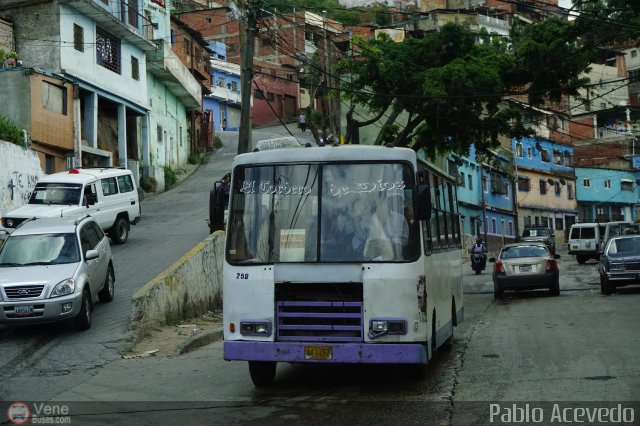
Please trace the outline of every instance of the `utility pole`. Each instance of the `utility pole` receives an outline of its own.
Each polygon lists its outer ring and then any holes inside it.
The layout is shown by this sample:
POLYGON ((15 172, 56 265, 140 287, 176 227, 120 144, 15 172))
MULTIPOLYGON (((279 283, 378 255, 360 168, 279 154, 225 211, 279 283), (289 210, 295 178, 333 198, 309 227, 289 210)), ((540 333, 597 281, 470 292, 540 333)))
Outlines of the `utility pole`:
POLYGON ((253 79, 253 61, 257 22, 259 10, 259 0, 248 0, 248 3, 242 5, 246 12, 240 21, 240 42, 241 56, 240 60, 241 72, 241 112, 238 145, 238 154, 249 152, 250 150, 252 134, 251 113, 251 87, 253 79))

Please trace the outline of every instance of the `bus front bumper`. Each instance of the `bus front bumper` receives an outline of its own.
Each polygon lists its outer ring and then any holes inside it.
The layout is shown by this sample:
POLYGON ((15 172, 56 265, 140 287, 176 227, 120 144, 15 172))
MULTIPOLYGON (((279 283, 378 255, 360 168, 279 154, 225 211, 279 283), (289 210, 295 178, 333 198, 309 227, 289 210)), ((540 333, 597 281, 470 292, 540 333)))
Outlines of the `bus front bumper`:
POLYGON ((397 363, 402 364, 418 364, 427 362, 426 346, 418 343, 386 343, 382 344, 352 343, 300 342, 266 342, 244 341, 224 341, 224 360, 262 361, 304 363, 308 362, 333 363, 356 363, 379 364, 397 363))

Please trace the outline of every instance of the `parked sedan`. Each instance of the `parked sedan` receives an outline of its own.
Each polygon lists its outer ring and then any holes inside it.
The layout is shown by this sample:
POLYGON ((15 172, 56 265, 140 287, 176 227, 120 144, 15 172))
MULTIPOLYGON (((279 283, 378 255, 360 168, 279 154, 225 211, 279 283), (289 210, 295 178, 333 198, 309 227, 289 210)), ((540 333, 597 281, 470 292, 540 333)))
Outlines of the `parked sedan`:
POLYGON ((601 256, 598 268, 600 277, 601 290, 602 294, 611 294, 615 292, 617 287, 633 284, 640 284, 640 236, 635 235, 633 236, 623 236, 611 238, 607 243, 601 256))
POLYGON ((516 243, 503 246, 497 259, 490 257, 489 261, 495 263, 493 275, 495 299, 502 297, 504 290, 522 290, 548 288, 553 296, 558 296, 560 292, 559 285, 559 272, 556 259, 560 259, 560 255, 552 253, 550 248, 545 243, 516 243))
POLYGON ((18 226, 9 236, 0 249, 0 323, 15 325, 72 320, 78 329, 85 330, 91 327, 93 302, 96 298, 103 302, 113 301, 115 281, 111 250, 108 239, 96 221, 89 216, 82 218, 64 217, 56 218, 29 219, 18 226))

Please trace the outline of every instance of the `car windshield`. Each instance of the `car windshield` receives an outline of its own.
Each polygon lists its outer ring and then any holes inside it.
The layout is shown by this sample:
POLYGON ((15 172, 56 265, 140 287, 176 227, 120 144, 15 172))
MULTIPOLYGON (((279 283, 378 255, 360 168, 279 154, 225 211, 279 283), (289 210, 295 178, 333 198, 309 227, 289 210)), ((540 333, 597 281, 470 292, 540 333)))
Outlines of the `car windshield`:
POLYGON ((548 229, 544 228, 542 229, 525 229, 523 232, 523 237, 546 237, 550 235, 548 229))
POLYGON ((29 200, 29 204, 65 205, 79 205, 82 191, 82 184, 50 183, 38 183, 35 188, 29 200))
POLYGON ((628 238, 619 238, 612 240, 609 246, 608 253, 610 255, 618 255, 623 256, 636 255, 640 255, 640 238, 634 237, 628 238))
POLYGON ((547 249, 543 247, 539 246, 515 246, 511 247, 504 247, 499 258, 504 259, 510 259, 528 257, 547 257, 549 253, 547 249))
POLYGON ((0 267, 13 266, 20 266, 50 264, 59 264, 80 262, 80 252, 75 234, 71 233, 63 234, 40 234, 34 235, 12 236, 7 239, 0 250, 0 267))

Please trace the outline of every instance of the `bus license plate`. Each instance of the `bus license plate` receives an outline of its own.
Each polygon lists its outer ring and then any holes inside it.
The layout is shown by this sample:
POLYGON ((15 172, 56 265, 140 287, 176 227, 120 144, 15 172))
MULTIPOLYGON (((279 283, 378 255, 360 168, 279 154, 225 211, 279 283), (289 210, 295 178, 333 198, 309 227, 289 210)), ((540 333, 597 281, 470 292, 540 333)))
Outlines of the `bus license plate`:
POLYGON ((304 346, 304 355, 306 360, 332 360, 332 346, 304 346))
POLYGON ((33 306, 31 305, 23 305, 21 306, 15 306, 14 309, 14 313, 16 317, 32 316, 33 314, 33 306))
POLYGON ((532 268, 531 265, 522 265, 519 267, 519 271, 522 272, 531 272, 532 268))

